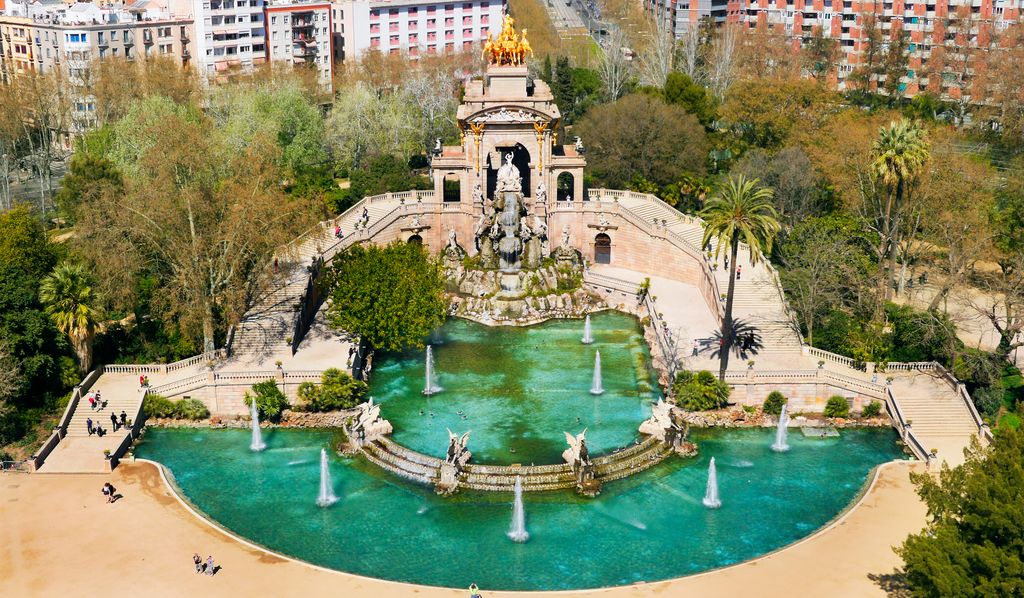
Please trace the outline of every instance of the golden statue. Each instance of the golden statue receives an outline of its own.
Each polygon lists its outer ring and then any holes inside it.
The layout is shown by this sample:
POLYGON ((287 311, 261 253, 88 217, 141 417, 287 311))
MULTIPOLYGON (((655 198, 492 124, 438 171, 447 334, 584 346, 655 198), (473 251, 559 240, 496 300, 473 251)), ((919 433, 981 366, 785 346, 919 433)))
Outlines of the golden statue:
POLYGON ((505 66, 524 66, 527 54, 532 56, 533 52, 526 38, 527 30, 523 30, 521 39, 514 29, 514 18, 510 15, 506 15, 503 19, 502 30, 497 38, 493 40, 489 32, 483 47, 482 55, 487 58, 489 64, 505 66))

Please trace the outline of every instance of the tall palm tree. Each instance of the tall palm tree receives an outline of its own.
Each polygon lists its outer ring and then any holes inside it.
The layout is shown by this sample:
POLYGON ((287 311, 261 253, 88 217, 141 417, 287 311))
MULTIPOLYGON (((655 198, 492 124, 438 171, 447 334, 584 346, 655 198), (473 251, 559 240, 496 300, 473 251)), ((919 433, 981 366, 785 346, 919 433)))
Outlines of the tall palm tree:
POLYGON ((43 278, 40 284, 40 298, 51 318, 62 333, 67 335, 78 358, 82 373, 89 372, 92 360, 92 348, 98 317, 98 311, 95 306, 96 296, 93 291, 89 274, 82 265, 62 262, 50 274, 43 278))
POLYGON ((904 207, 904 199, 909 187, 921 172, 930 156, 924 128, 919 123, 901 119, 881 128, 872 148, 872 168, 875 174, 888 190, 880 207, 878 228, 881 242, 879 259, 884 262, 888 260, 887 267, 880 269, 880 295, 886 299, 891 297, 891 280, 895 272, 896 261, 901 234, 900 221, 904 207))
MULTIPOLYGON (((724 246, 729 247, 732 268, 737 265, 737 255, 741 240, 749 246, 751 264, 756 264, 770 251, 776 234, 780 229, 777 212, 772 202, 773 192, 770 188, 761 187, 758 179, 749 180, 741 175, 726 182, 707 203, 700 215, 704 220, 704 233, 702 246, 707 246, 712 238, 717 240, 716 259, 724 246)), ((722 325, 719 379, 724 379, 732 346, 736 339, 732 315, 736 278, 730 270, 725 312, 722 325)))

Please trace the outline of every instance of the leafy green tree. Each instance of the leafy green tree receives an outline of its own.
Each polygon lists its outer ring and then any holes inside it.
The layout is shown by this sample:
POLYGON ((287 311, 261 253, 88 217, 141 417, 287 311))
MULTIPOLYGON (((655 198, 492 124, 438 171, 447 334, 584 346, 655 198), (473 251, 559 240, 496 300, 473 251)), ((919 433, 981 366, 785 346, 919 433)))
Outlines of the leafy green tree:
POLYGON ((63 216, 74 219, 76 210, 84 201, 105 193, 120 193, 123 188, 123 178, 116 166, 101 153, 88 151, 81 143, 78 150, 72 155, 67 172, 61 182, 61 187, 55 195, 55 201, 63 216))
MULTIPOLYGON (((748 180, 742 176, 726 182, 709 201, 700 214, 704 221, 704 231, 702 246, 708 245, 713 238, 717 241, 716 255, 720 254, 723 247, 728 247, 730 264, 737 264, 738 251, 741 240, 749 246, 751 264, 757 264, 766 253, 770 253, 774 239, 780 228, 776 211, 772 203, 772 189, 760 187, 758 179, 748 180)), ((730 275, 722 328, 722 345, 719 356, 720 362, 719 379, 724 380, 731 348, 735 342, 734 324, 732 315, 735 290, 735 276, 730 275)))
POLYGON ((987 449, 972 447, 964 464, 954 468, 944 467, 937 477, 925 472, 910 474, 919 494, 928 508, 929 521, 924 530, 908 537, 897 551, 904 561, 906 579, 914 596, 932 598, 955 596, 968 598, 1024 595, 1024 491, 1024 433, 1004 427, 987 449))
POLYGON ((846 399, 841 396, 836 395, 829 398, 824 409, 824 416, 831 418, 844 418, 849 416, 849 405, 846 399))
POLYGON ((781 414, 781 410, 784 404, 786 404, 788 400, 780 391, 772 391, 765 399, 762 409, 764 413, 777 416, 781 414))
POLYGON ((97 298, 93 291, 91 278, 83 265, 62 261, 53 272, 42 279, 40 286, 40 298, 58 329, 68 337, 75 352, 78 357, 80 370, 84 374, 90 370, 92 363, 93 343, 98 322, 97 298))
POLYGON ((289 408, 289 403, 287 397, 274 380, 268 380, 252 385, 251 390, 246 392, 243 398, 244 404, 249 408, 254 400, 255 400, 260 417, 269 420, 278 421, 283 410, 289 408))
POLYGON ((730 386, 717 378, 710 372, 703 370, 698 372, 683 371, 677 375, 673 390, 678 405, 687 410, 694 411, 716 409, 723 407, 727 404, 730 392, 730 386))
POLYGON ((321 412, 351 408, 363 401, 368 388, 365 382, 354 379, 351 375, 336 368, 331 368, 324 371, 320 385, 309 382, 302 383, 297 390, 298 397, 305 402, 305 408, 310 411, 321 412))
POLYGON ((664 100, 669 104, 682 106, 686 111, 695 116, 706 127, 710 127, 716 117, 716 112, 714 102, 704 87, 695 83, 688 75, 674 70, 667 77, 663 90, 664 100))
POLYGON ((422 347, 424 338, 444 321, 447 305, 444 293, 444 280, 439 263, 419 245, 396 242, 386 246, 354 246, 337 256, 326 273, 325 284, 329 297, 327 316, 331 327, 356 335, 374 349, 396 351, 408 347, 422 347))

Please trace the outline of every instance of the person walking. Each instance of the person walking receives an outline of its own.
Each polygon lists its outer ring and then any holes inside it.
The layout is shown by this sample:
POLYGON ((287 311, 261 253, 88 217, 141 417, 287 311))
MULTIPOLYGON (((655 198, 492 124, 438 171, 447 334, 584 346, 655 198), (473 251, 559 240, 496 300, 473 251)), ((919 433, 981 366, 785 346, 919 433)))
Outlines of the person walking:
POLYGON ((209 555, 206 561, 205 566, 205 574, 209 576, 213 576, 215 571, 215 564, 212 555, 209 555))
POLYGON ((120 415, 120 423, 122 428, 128 427, 127 426, 127 417, 126 413, 123 409, 120 415))
POLYGON ((196 574, 202 573, 204 566, 203 568, 203 563, 201 558, 198 553, 194 553, 193 557, 193 561, 195 569, 196 574))
POLYGON ((698 342, 695 338, 692 345, 692 356, 695 356, 694 357, 698 356, 699 350, 699 344, 698 342))
POLYGON ((87 427, 87 431, 89 436, 93 435, 95 433, 94 424, 91 418, 87 418, 86 425, 87 427))
POLYGON ((740 280, 742 271, 741 270, 742 266, 741 265, 737 265, 736 272, 736 280, 740 280))
POLYGON ((97 401, 95 396, 92 392, 88 396, 88 401, 90 405, 90 408, 94 410, 96 406, 97 401))
POLYGON ((112 412, 110 415, 110 419, 112 423, 112 428, 115 433, 118 430, 119 426, 117 416, 112 412))

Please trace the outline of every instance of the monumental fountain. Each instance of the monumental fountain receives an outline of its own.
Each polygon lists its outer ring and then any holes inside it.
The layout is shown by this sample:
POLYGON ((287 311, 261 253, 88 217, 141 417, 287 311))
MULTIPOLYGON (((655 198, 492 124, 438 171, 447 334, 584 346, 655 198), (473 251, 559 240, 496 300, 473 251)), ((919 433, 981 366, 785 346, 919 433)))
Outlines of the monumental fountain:
POLYGON ((428 396, 441 392, 443 389, 438 385, 435 371, 434 370, 434 362, 432 346, 428 345, 426 349, 425 366, 425 377, 424 388, 421 394, 428 396))
POLYGON ((514 491, 513 514, 510 529, 507 535, 514 542, 521 543, 526 542, 529 538, 529 534, 526 530, 525 525, 525 512, 522 494, 522 478, 517 476, 515 484, 514 491))
POLYGON ((790 449, 787 440, 788 434, 787 427, 789 419, 787 412, 787 406, 784 402, 781 409, 776 430, 775 440, 771 447, 774 452, 786 452, 790 449))
POLYGON ((329 467, 329 461, 326 449, 321 448, 320 457, 320 483, 319 492, 316 504, 321 507, 327 507, 332 505, 338 501, 338 499, 334 492, 329 467))
POLYGON ((704 506, 715 510, 721 506, 721 502, 719 495, 717 477, 717 472, 715 464, 715 458, 711 457, 708 469, 708 476, 705 495, 702 502, 704 506))
POLYGON ((266 448, 266 444, 262 439, 262 435, 258 415, 258 409, 255 397, 253 397, 250 403, 251 433, 250 450, 258 452, 263 450, 266 448))

